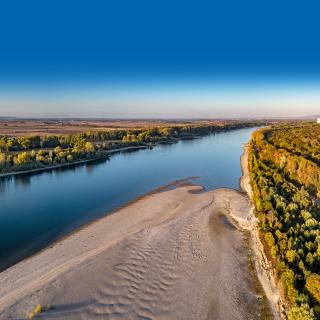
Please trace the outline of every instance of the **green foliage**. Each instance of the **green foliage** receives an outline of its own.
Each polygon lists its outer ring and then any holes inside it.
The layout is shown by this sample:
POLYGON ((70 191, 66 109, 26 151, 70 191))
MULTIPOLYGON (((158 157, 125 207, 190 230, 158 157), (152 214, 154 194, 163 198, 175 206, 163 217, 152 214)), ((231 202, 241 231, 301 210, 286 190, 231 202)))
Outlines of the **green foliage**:
POLYGON ((292 263, 296 260, 297 256, 297 254, 295 250, 288 250, 286 253, 286 257, 288 261, 288 262, 292 263))
POLYGON ((30 157, 28 153, 26 152, 22 152, 20 153, 14 158, 14 162, 18 165, 24 165, 26 164, 30 161, 30 157))
POLYGON ((53 306, 51 304, 47 304, 44 308, 41 304, 37 304, 34 309, 35 310, 31 311, 28 315, 28 319, 31 320, 33 320, 35 317, 38 318, 38 316, 42 313, 46 311, 49 311, 53 309, 53 306))
POLYGON ((86 142, 84 146, 84 151, 88 153, 96 151, 95 150, 95 149, 94 145, 90 142, 86 142))
POLYGON ((281 280, 286 294, 290 302, 295 302, 295 301, 298 296, 298 292, 295 288, 295 275, 292 269, 286 268, 281 274, 281 280))
POLYGON ((320 202, 317 198, 320 190, 320 125, 313 125, 297 124, 286 126, 276 126, 269 129, 258 130, 253 136, 249 150, 249 168, 256 214, 260 222, 261 230, 280 277, 284 293, 292 307, 288 319, 320 319, 320 251, 320 202), (306 293, 308 300, 297 302, 302 295, 306 293))
POLYGON ((318 274, 311 274, 307 279, 305 287, 306 289, 309 293, 316 303, 320 304, 320 275, 318 274))
POLYGON ((82 160, 86 160, 106 158, 109 150, 132 146, 143 146, 152 143, 174 141, 180 138, 185 139, 205 135, 222 131, 254 126, 258 124, 253 121, 245 122, 231 121, 227 123, 189 125, 143 129, 96 131, 90 131, 72 135, 21 137, 14 137, 0 136, 0 173, 7 173, 42 168, 76 162, 82 160))
POLYGON ((275 240, 271 232, 267 232, 266 234, 265 232, 265 239, 270 249, 273 245, 274 247, 275 241, 275 240))
POLYGON ((312 310, 308 304, 303 304, 300 306, 296 306, 298 305, 293 306, 289 312, 288 316, 288 320, 314 320, 315 318, 313 310, 312 310))
POLYGON ((28 314, 28 319, 32 320, 35 317, 40 314, 44 311, 44 309, 41 304, 40 304, 36 305, 36 306, 33 311, 28 314))

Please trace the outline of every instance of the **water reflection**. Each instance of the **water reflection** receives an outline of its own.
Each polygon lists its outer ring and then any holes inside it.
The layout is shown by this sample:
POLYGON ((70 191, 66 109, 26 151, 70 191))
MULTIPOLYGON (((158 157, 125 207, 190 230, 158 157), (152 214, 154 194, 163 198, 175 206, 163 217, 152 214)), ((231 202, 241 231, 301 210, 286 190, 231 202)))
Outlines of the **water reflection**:
POLYGON ((16 189, 17 188, 22 187, 20 188, 27 189, 31 184, 31 176, 27 174, 23 175, 18 175, 14 176, 14 181, 16 189))
POLYGON ((98 169, 100 165, 105 165, 106 162, 111 160, 109 159, 111 158, 105 158, 107 159, 102 159, 96 160, 92 162, 88 162, 84 164, 85 170, 86 168, 86 173, 89 173, 87 174, 92 175, 96 169, 98 169))
POLYGON ((11 182, 13 179, 13 177, 11 176, 6 176, 8 177, 4 177, 0 178, 0 193, 4 193, 6 189, 11 183, 11 182))
POLYGON ((92 220, 122 205, 140 195, 176 180, 192 176, 200 176, 196 181, 207 189, 219 187, 226 187, 237 188, 241 171, 239 163, 239 158, 242 153, 243 143, 247 142, 253 128, 217 134, 194 140, 186 140, 170 145, 161 144, 152 149, 135 149, 120 153, 113 154, 109 160, 98 161, 75 166, 70 166, 43 172, 36 172, 19 176, 0 178, 0 269, 9 265, 44 246, 65 233, 82 224, 92 220))

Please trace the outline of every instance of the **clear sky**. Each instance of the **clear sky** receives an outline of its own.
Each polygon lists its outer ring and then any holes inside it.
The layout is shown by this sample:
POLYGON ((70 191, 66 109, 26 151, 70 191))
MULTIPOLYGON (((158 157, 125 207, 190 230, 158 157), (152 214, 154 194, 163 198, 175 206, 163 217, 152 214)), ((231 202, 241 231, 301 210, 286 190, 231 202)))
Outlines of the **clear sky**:
POLYGON ((320 21, 318 17, 320 6, 316 1, 203 1, 65 1, 13 1, 0 4, 0 115, 40 116, 113 117, 215 117, 300 116, 320 113, 320 43, 319 39, 320 21))

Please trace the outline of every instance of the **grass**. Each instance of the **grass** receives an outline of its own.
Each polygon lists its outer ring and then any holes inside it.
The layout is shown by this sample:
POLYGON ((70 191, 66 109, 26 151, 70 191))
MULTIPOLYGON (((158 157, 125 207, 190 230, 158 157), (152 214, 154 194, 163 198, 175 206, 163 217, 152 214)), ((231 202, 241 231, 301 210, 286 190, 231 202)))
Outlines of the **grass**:
POLYGON ((45 311, 48 311, 53 309, 52 305, 48 304, 44 307, 40 304, 37 304, 33 310, 28 314, 28 319, 31 320, 32 320, 38 315, 45 311))

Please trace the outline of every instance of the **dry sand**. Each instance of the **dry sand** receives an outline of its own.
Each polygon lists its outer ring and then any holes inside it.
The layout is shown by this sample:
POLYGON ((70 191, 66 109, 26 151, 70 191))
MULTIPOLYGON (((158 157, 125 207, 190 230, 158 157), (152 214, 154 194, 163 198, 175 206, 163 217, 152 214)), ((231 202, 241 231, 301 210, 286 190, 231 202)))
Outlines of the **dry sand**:
POLYGON ((0 319, 25 319, 27 314, 39 303, 43 305, 51 304, 55 309, 41 313, 41 319, 168 319, 176 320, 227 319, 260 319, 261 303, 254 290, 254 280, 248 269, 248 260, 247 249, 243 234, 234 221, 235 218, 241 226, 248 228, 251 224, 250 204, 246 196, 236 191, 228 189, 219 189, 208 192, 197 192, 202 188, 195 186, 185 186, 176 189, 149 195, 126 207, 89 225, 36 255, 19 263, 0 274, 0 319))

